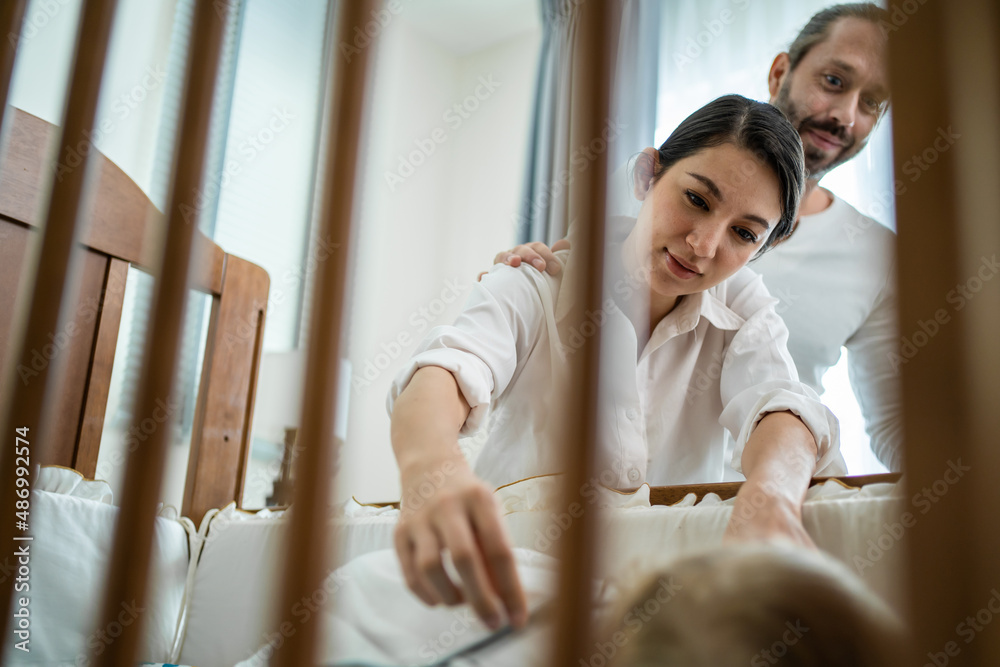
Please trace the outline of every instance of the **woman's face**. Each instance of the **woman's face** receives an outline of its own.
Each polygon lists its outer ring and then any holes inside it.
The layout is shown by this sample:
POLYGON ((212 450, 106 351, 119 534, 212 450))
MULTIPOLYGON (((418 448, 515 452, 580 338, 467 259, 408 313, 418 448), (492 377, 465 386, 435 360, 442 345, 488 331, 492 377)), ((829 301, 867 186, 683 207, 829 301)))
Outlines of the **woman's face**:
POLYGON ((637 195, 643 202, 637 221, 625 244, 625 260, 631 267, 648 269, 652 299, 669 301, 668 312, 677 297, 702 291, 717 285, 738 271, 762 246, 781 218, 781 201, 779 181, 772 169, 748 151, 728 143, 715 147, 707 148, 674 164, 650 188, 648 182, 637 184, 637 195))

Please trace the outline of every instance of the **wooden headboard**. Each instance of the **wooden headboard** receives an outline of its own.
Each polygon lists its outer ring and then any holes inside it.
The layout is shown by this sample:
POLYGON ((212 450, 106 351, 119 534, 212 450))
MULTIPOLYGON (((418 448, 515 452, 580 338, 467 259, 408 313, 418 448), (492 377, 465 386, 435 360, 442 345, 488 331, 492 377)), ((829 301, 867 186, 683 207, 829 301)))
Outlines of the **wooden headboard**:
MULTIPOLYGON (((163 233, 164 217, 144 193, 122 170, 94 149, 94 194, 87 212, 88 228, 81 242, 86 249, 78 283, 80 291, 63 304, 65 325, 32 353, 33 364, 61 363, 65 369, 46 458, 36 462, 71 467, 92 478, 95 474, 129 265, 155 272, 156 251, 163 233)), ((191 288, 212 296, 212 307, 194 423, 182 513, 198 522, 207 510, 241 498, 250 448, 250 432, 269 286, 268 274, 259 266, 227 253, 198 231, 195 241, 195 256, 190 283, 191 288)), ((0 317, 0 369, 4 368, 14 319, 23 304, 18 301, 26 260, 38 235, 51 178, 60 178, 61 164, 53 174, 45 164, 57 140, 57 127, 20 109, 8 108, 10 123, 9 145, 0 168, 0 317)), ((14 390, 33 379, 35 368, 20 368, 14 390)))

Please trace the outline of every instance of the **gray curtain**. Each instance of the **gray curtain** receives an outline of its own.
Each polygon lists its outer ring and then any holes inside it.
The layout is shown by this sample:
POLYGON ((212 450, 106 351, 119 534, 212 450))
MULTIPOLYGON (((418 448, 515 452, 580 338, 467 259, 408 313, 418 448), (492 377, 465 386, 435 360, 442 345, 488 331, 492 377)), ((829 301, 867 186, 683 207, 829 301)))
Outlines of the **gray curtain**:
MULTIPOLYGON (((570 89, 578 0, 540 0, 543 23, 543 39, 539 61, 533 119, 523 200, 518 219, 518 242, 543 241, 550 245, 567 234, 572 221, 567 218, 566 180, 572 177, 575 158, 581 157, 580 147, 570 145, 570 89)), ((621 11, 618 52, 615 66, 612 116, 607 126, 612 138, 609 145, 609 170, 625 172, 621 168, 631 156, 652 143, 655 124, 660 31, 659 0, 615 0, 621 11)))

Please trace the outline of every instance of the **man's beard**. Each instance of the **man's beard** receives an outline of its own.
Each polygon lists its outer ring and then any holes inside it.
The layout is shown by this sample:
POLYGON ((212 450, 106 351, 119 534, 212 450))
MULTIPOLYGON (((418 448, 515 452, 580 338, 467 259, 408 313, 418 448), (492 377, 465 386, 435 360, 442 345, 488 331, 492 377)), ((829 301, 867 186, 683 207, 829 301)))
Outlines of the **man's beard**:
POLYGON ((790 78, 788 78, 779 90, 774 106, 782 111, 801 136, 805 132, 811 129, 821 130, 831 135, 843 144, 831 160, 826 152, 803 142, 804 157, 806 175, 809 180, 818 181, 830 171, 854 157, 864 146, 864 142, 857 142, 848 132, 845 126, 835 121, 819 121, 805 116, 793 103, 790 96, 790 78))

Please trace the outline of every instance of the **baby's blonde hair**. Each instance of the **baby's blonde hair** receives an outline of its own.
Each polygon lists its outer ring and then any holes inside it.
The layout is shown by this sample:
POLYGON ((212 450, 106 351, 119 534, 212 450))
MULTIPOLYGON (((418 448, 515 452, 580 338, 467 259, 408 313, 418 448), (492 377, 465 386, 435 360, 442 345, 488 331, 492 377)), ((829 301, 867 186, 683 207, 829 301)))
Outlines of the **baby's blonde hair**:
POLYGON ((725 547, 700 556, 688 557, 656 573, 612 618, 613 622, 600 645, 610 647, 602 651, 615 667, 681 666, 686 667, 762 667, 772 665, 795 667, 870 667, 909 663, 907 633, 897 616, 842 564, 820 553, 786 545, 750 544, 725 547), (664 589, 672 591, 668 600, 662 601, 664 589), (663 604, 648 605, 654 598, 663 604))

